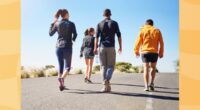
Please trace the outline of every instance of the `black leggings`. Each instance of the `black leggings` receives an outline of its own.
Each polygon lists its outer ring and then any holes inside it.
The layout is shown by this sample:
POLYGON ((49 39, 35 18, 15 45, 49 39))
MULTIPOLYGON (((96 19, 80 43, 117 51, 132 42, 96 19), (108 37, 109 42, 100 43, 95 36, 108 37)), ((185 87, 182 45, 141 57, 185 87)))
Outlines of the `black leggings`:
POLYGON ((59 70, 59 74, 63 74, 63 72, 64 70, 68 72, 70 71, 71 67, 72 52, 72 48, 57 48, 56 50, 57 60, 58 58, 59 70))

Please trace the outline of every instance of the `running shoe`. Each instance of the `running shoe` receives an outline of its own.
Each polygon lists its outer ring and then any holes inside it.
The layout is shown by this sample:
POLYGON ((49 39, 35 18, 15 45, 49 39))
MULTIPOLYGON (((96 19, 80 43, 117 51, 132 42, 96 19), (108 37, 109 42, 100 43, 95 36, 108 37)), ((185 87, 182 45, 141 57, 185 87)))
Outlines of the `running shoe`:
POLYGON ((151 91, 154 91, 155 90, 154 85, 152 82, 149 87, 151 91))
POLYGON ((87 79, 87 83, 91 84, 93 82, 91 80, 87 79))

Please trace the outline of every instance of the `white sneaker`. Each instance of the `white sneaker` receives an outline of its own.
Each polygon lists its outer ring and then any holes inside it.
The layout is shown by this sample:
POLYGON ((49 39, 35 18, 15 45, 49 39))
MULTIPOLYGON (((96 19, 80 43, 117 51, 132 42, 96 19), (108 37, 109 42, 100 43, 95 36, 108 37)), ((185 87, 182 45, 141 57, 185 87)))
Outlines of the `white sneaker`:
POLYGON ((145 87, 144 91, 149 91, 149 87, 145 87))

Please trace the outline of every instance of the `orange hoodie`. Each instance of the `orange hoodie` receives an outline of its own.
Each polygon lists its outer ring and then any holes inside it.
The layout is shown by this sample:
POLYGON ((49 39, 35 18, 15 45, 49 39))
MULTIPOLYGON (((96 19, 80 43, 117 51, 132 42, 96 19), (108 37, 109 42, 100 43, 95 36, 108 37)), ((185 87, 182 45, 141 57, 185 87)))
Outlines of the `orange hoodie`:
POLYGON ((163 55, 164 51, 164 44, 163 40, 162 35, 159 29, 157 29, 154 27, 150 25, 146 25, 142 27, 138 37, 136 41, 134 51, 135 53, 139 53, 140 47, 142 47, 141 50, 142 53, 159 53, 159 55, 163 55), (159 51, 158 49, 159 47, 159 51))

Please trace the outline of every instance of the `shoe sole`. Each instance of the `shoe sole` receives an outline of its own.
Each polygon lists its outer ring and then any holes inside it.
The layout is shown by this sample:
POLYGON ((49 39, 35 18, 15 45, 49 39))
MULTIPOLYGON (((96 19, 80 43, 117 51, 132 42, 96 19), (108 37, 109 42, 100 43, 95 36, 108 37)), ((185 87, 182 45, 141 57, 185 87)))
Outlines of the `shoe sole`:
POLYGON ((154 87, 150 86, 150 90, 153 91, 155 90, 154 87))

